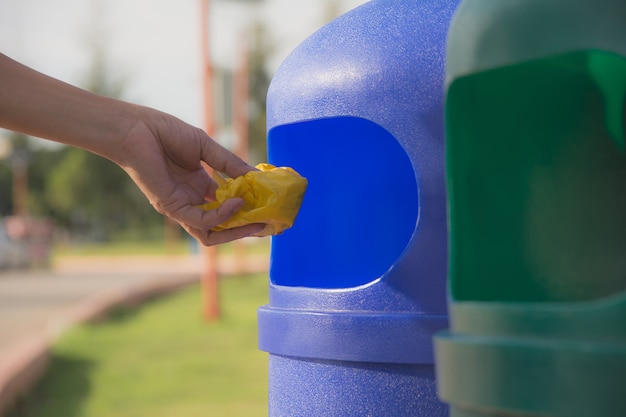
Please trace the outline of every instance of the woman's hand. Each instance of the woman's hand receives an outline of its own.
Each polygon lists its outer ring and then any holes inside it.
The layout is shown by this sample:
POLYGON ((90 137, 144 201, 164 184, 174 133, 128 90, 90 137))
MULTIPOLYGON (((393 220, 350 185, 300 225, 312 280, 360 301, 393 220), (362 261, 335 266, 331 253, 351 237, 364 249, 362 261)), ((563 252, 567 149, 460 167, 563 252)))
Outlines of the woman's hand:
POLYGON ((157 211, 172 218, 203 244, 212 245, 230 241, 261 231, 263 225, 252 225, 212 233, 211 228, 225 221, 242 206, 239 198, 226 201, 216 210, 208 211, 195 207, 213 198, 217 187, 202 164, 235 178, 254 169, 215 142, 203 131, 189 125, 174 117, 156 110, 93 94, 35 71, 0 53, 0 126, 6 128, 82 148, 107 158, 118 164, 129 174, 157 211))
POLYGON ((126 171, 147 197, 152 205, 158 212, 175 220, 190 234, 205 245, 212 245, 226 242, 244 237, 260 231, 264 225, 252 225, 215 232, 211 228, 225 221, 242 207, 243 200, 236 198, 226 201, 216 210, 206 211, 196 206, 214 200, 217 185, 205 169, 204 164, 233 178, 255 169, 215 142, 202 130, 189 125, 174 117, 149 108, 137 107, 137 122, 130 129, 121 143, 120 152, 115 152, 111 158, 126 171))

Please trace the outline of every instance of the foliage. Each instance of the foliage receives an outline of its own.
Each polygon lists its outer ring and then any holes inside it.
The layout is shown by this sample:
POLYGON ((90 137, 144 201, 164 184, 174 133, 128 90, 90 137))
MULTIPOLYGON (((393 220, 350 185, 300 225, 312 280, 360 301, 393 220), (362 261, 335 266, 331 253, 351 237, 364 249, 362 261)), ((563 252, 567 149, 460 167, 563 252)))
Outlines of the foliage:
POLYGON ((77 148, 64 148, 57 168, 50 172, 45 185, 44 196, 46 206, 50 208, 61 223, 69 226, 77 231, 90 229, 92 237, 108 238, 114 233, 129 228, 145 228, 151 225, 163 223, 161 219, 125 172, 108 160, 77 148))
MULTIPOLYGON (((73 240, 105 241, 129 229, 144 233, 162 227, 163 221, 125 172, 108 160, 78 148, 62 146, 35 148, 28 137, 14 133, 11 139, 14 151, 18 150, 28 155, 28 181, 29 195, 28 210, 30 215, 51 217, 59 228, 68 231, 73 240)), ((126 79, 111 69, 111 63, 105 47, 106 37, 98 23, 98 16, 94 16, 92 31, 86 39, 92 57, 90 67, 86 74, 83 87, 94 93, 114 98, 122 98, 126 79)), ((12 215, 13 207, 9 197, 12 193, 11 156, 0 168, 0 192, 7 197, 0 202, 0 215, 12 215)))
POLYGON ((249 108, 249 138, 251 161, 254 164, 267 161, 266 134, 266 100, 267 92, 271 79, 271 77, 266 67, 267 64, 266 59, 272 53, 272 48, 268 41, 268 37, 265 29, 263 25, 258 24, 253 27, 253 43, 251 47, 249 59, 249 69, 250 73, 249 92, 250 99, 249 108))
MULTIPOLYGON (((57 226, 71 231, 73 237, 83 240, 106 240, 129 229, 136 229, 145 233, 155 228, 161 228, 163 221, 129 177, 115 164, 105 159, 78 148, 68 147, 59 147, 34 149, 30 144, 28 181, 29 185, 29 213, 34 216, 44 216, 53 218, 57 226)), ((0 215, 12 215, 13 208, 10 197, 12 193, 11 160, 5 160, 0 163, 0 195, 5 196, 0 201, 0 215)))
POLYGON ((0 161, 0 215, 6 215, 12 213, 13 208, 12 201, 12 194, 13 190, 12 181, 12 169, 10 160, 6 159, 0 161))
MULTIPOLYGON (((51 217, 58 227, 68 232, 71 240, 88 241, 106 241, 131 231, 138 235, 153 237, 155 233, 163 234, 163 221, 130 179, 119 167, 107 160, 80 149, 62 146, 48 147, 33 147, 32 138, 13 133, 11 140, 16 148, 28 153, 28 179, 29 195, 28 210, 31 215, 51 217)), ((258 24, 255 28, 249 59, 249 128, 250 162, 255 163, 266 161, 266 123, 265 100, 270 77, 266 68, 266 57, 272 52, 263 25, 258 24)), ((92 56, 91 65, 84 78, 83 88, 98 94, 121 99, 128 79, 114 71, 106 50, 106 35, 98 23, 98 16, 95 16, 91 31, 85 38, 92 56)), ((0 216, 13 214, 12 191, 12 167, 10 158, 0 162, 0 216)))
MULTIPOLYGON (((176 255, 186 255, 195 249, 199 249, 194 245, 199 245, 191 237, 186 241, 180 240, 170 244, 163 239, 143 240, 141 241, 129 239, 116 239, 112 242, 100 243, 87 243, 79 245, 57 245, 53 250, 53 258, 92 256, 127 256, 144 255, 153 256, 176 255)), ((255 255, 262 255, 269 256, 271 239, 268 237, 261 238, 250 238, 222 244, 217 247, 218 254, 227 255, 243 248, 246 254, 255 255)))
POLYGON ((200 319, 200 287, 194 286, 171 296, 153 301, 140 308, 119 309, 107 320, 97 324, 82 326, 65 335, 53 349, 52 362, 48 372, 38 387, 7 417, 132 417, 209 416, 250 417, 267 415, 267 361, 264 353, 257 350, 256 331, 256 308, 267 302, 267 278, 263 275, 225 278, 221 284, 223 317, 219 322, 207 323, 200 319))

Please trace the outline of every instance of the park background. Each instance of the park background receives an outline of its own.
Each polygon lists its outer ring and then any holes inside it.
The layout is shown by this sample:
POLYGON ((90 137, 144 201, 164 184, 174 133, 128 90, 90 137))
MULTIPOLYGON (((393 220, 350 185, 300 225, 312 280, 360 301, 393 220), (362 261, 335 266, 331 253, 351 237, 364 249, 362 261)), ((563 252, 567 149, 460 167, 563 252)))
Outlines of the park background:
MULTIPOLYGON (((34 388, 13 397, 8 417, 140 417, 217 415, 250 417, 267 415, 267 355, 256 348, 256 308, 267 302, 269 238, 256 239, 239 246, 231 243, 217 249, 220 313, 217 321, 205 319, 201 275, 205 273, 207 258, 184 232, 158 215, 122 170, 108 161, 85 151, 0 129, 0 337, 0 394, 7 393, 2 373, 15 364, 13 353, 23 359, 29 342, 45 343, 42 351, 49 366, 34 388), (95 321, 71 320, 72 314, 84 317, 84 309, 94 300, 113 306, 95 321), (17 243, 4 226, 13 224, 13 232, 26 224, 34 241, 17 243), (35 329, 38 335, 22 344, 22 337, 35 329), (171 294, 163 288, 181 289, 171 294), (151 297, 164 291, 167 296, 151 297)), ((90 91, 163 110, 197 126, 205 127, 201 26, 201 0, 5 0, 0 3, 0 52, 44 73, 90 91)), ((209 55, 213 69, 212 88, 216 140, 234 151, 241 139, 234 123, 244 107, 249 160, 254 164, 265 160, 265 95, 273 73, 291 50, 317 29, 339 15, 365 2, 361 0, 209 0, 209 55), (245 104, 234 99, 236 80, 243 73, 248 85, 245 104)))
MULTIPOLYGON (((0 3, 0 51, 5 54, 39 71, 94 92, 148 106, 170 113, 191 124, 204 127, 206 120, 203 99, 201 19, 201 0, 186 0, 7 0, 0 3)), ((152 240, 164 235, 164 223, 121 170, 108 161, 88 153, 6 131, 0 131, 0 216, 14 215, 49 218, 54 221, 57 239, 68 243, 119 240, 152 240)), ((254 164, 265 161, 265 95, 272 75, 288 53, 314 31, 335 17, 365 2, 361 0, 209 0, 208 50, 213 70, 213 118, 216 126, 214 137, 232 151, 241 139, 235 123, 243 107, 247 125, 247 159, 254 164), (243 68, 247 75, 247 97, 244 104, 237 104, 233 90, 243 68)))

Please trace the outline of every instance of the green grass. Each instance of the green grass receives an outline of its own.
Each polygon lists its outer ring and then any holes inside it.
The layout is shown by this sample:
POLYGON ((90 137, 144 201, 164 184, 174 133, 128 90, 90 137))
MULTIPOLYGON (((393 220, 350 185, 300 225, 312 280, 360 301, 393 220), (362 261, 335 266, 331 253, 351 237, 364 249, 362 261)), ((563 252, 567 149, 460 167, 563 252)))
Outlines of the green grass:
POLYGON ((105 321, 78 327, 64 335, 54 347, 51 365, 40 385, 7 417, 182 417, 215 416, 242 417, 267 416, 267 355, 257 350, 256 308, 267 302, 267 278, 264 274, 250 276, 224 278, 221 283, 221 297, 222 319, 210 324, 201 320, 201 294, 199 284, 137 307, 117 310, 105 321))
POLYGON ((54 245, 52 253, 53 257, 72 256, 114 256, 137 255, 182 255, 190 253, 191 248, 188 242, 181 240, 167 246, 163 240, 155 240, 153 241, 119 241, 103 243, 87 243, 71 245, 54 245))
MULTIPOLYGON (((183 255, 192 253, 192 246, 189 240, 185 239, 180 239, 168 244, 163 240, 141 241, 124 240, 102 243, 86 243, 78 245, 57 245, 53 247, 52 257, 73 256, 114 256, 137 255, 152 255, 156 256, 165 255, 183 255)), ((270 238, 257 238, 246 241, 244 244, 250 254, 269 254, 270 238)), ((243 244, 240 242, 234 242, 223 244, 218 246, 218 253, 223 254, 232 253, 236 244, 243 244)))

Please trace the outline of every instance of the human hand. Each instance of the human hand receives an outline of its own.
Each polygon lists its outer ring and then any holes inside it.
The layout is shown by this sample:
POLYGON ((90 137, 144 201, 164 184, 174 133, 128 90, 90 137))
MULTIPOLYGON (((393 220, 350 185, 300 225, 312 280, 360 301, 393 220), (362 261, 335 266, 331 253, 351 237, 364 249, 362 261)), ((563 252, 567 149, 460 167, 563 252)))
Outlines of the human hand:
POLYGON ((0 79, 3 83, 0 89, 0 126, 17 131, 85 149, 114 161, 128 173, 158 212, 172 218, 203 244, 212 245, 226 242, 253 234, 263 229, 263 225, 251 225, 212 233, 211 228, 224 222, 242 206, 243 200, 236 198, 226 201, 217 210, 205 211, 197 206, 213 199, 217 186, 204 169, 203 163, 234 178, 254 169, 212 140, 206 133, 162 112, 90 93, 35 71, 0 53, 0 79))
POLYGON ((215 210, 207 211, 197 207, 205 202, 214 200, 217 185, 204 168, 203 162, 215 170, 234 178, 255 169, 215 142, 202 130, 189 125, 174 117, 148 108, 136 107, 137 114, 136 121, 125 135, 120 147, 114 155, 107 155, 127 172, 158 212, 175 220, 191 235, 203 244, 208 246, 223 243, 254 234, 263 229, 264 225, 256 224, 215 232, 210 229, 225 221, 241 208, 243 200, 237 197, 228 200, 215 210))

